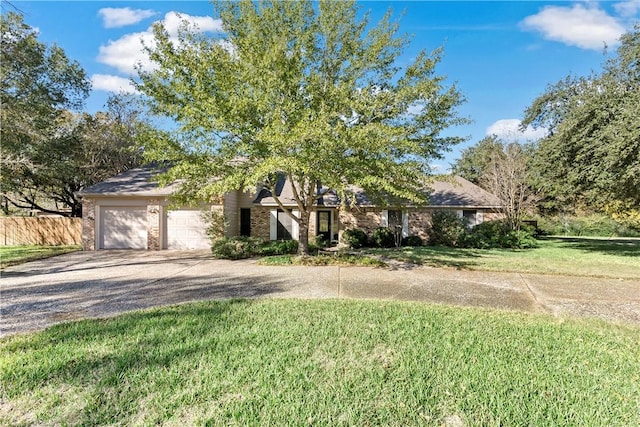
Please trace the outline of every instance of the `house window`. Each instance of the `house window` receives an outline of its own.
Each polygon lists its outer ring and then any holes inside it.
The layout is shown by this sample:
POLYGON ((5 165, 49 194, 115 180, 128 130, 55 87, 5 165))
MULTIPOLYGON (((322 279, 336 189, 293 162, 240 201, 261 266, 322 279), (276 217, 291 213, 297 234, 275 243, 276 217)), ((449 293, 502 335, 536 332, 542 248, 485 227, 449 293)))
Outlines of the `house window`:
POLYGON ((463 218, 466 222, 469 228, 473 227, 479 223, 478 220, 478 211, 474 210, 463 210, 462 215, 463 218))
POLYGON ((293 226, 293 221, 291 217, 285 212, 281 210, 278 210, 277 215, 277 240, 292 240, 293 226))
POLYGON ((403 224, 402 219, 402 211, 398 210, 388 210, 388 219, 387 226, 394 229, 397 228, 401 228, 403 224))

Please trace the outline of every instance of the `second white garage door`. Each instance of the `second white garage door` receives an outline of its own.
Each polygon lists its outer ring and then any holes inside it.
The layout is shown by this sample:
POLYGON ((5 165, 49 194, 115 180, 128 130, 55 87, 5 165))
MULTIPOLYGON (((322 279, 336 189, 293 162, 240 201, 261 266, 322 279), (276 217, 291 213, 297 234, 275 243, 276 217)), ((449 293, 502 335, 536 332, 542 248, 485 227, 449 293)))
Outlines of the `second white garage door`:
POLYGON ((167 212, 167 249, 178 249, 182 250, 191 249, 208 249, 211 247, 209 238, 206 233, 207 226, 205 222, 202 218, 202 212, 199 210, 171 210, 167 212))

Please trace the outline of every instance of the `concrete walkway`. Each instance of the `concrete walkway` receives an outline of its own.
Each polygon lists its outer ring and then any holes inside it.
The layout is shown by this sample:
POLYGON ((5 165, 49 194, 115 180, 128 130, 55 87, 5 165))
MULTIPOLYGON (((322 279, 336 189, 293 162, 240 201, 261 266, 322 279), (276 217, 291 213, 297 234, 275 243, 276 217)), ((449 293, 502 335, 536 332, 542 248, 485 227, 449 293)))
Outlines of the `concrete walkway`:
POLYGON ((557 316, 579 316, 594 317, 640 325, 640 277, 636 280, 598 279, 581 277, 463 271, 398 264, 390 268, 344 267, 259 266, 254 260, 226 261, 212 259, 208 251, 102 251, 98 252, 77 252, 8 268, 0 274, 0 336, 42 329, 53 324, 73 319, 106 317, 137 309, 210 299, 245 298, 356 298, 419 301, 553 314, 557 316))

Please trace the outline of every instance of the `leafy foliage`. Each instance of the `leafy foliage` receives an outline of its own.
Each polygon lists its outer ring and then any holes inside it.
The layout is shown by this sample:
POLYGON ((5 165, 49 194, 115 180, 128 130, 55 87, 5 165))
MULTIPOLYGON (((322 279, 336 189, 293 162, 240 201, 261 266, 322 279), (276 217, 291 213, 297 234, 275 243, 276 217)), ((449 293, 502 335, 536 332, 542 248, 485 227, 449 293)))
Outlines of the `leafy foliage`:
POLYGON ((575 216, 569 215, 548 216, 538 219, 538 225, 542 233, 546 235, 567 236, 615 237, 640 237, 640 232, 603 214, 592 214, 590 215, 575 216))
POLYGON ((184 181, 180 195, 186 199, 206 200, 221 193, 242 188, 264 188, 270 191, 279 207, 284 210, 276 188, 276 176, 283 175, 294 184, 293 195, 299 214, 291 219, 299 224, 301 254, 308 253, 308 232, 310 213, 319 198, 332 188, 346 204, 354 186, 362 187, 372 199, 378 195, 424 202, 423 188, 430 161, 463 139, 440 135, 445 128, 467 121, 457 117, 456 109, 464 99, 454 86, 446 87, 444 77, 435 75, 435 67, 442 57, 441 50, 419 53, 408 66, 401 68, 395 63, 410 40, 396 35, 398 28, 388 13, 377 25, 370 25, 368 15, 359 20, 356 2, 258 1, 243 0, 238 2, 216 2, 215 7, 223 23, 224 33, 212 38, 203 37, 184 25, 176 43, 161 25, 154 26, 156 42, 147 49, 157 67, 153 71, 141 72, 138 89, 147 96, 153 111, 171 117, 180 125, 178 143, 164 141, 147 149, 156 160, 173 160, 175 165, 165 179, 184 181))
POLYGON ((375 247, 385 248, 396 247, 396 235, 393 229, 388 227, 377 227, 373 232, 371 236, 370 241, 371 245, 375 247))
POLYGON ((428 244, 431 245, 457 246, 466 232, 467 228, 466 220, 457 216, 455 212, 443 211, 437 211, 433 213, 431 221, 431 227, 429 230, 429 239, 428 244))
POLYGON ((404 238, 403 238, 402 242, 402 246, 418 247, 423 245, 425 243, 424 242, 420 236, 415 235, 411 235, 404 238))
POLYGON ((452 173, 460 176, 477 185, 482 185, 482 179, 488 171, 492 162, 504 149, 504 143, 499 139, 497 135, 491 135, 482 139, 475 145, 462 150, 460 157, 456 161, 452 168, 452 173))
POLYGON ((75 193, 86 187, 136 166, 143 162, 138 142, 141 138, 159 137, 162 133, 154 131, 132 96, 113 96, 108 100, 105 111, 93 115, 72 112, 81 108, 90 88, 90 84, 78 62, 69 60, 59 47, 45 45, 37 40, 37 32, 24 23, 20 15, 10 13, 0 17, 2 26, 1 77, 1 125, 2 152, 0 185, 6 214, 10 205, 22 209, 34 209, 71 216, 81 216, 81 204, 75 193))
POLYGON ((296 253, 298 249, 298 242, 293 240, 277 241, 272 241, 266 242, 259 238, 239 236, 230 238, 221 238, 213 240, 212 249, 213 256, 217 258, 234 260, 254 257, 259 256, 272 256, 290 254, 296 253))
POLYGON ((461 240, 461 246, 465 247, 483 249, 497 248, 524 249, 534 248, 538 246, 537 240, 533 237, 534 230, 524 228, 519 230, 513 230, 507 221, 489 221, 477 225, 467 232, 461 240))
POLYGON ((368 237, 365 231, 361 229, 353 228, 355 229, 348 229, 344 231, 341 238, 342 242, 346 244, 350 247, 354 249, 358 249, 363 247, 368 244, 368 237))
POLYGON ((541 140, 535 157, 539 180, 538 184, 550 197, 556 210, 568 205, 585 205, 601 210, 602 206, 611 203, 618 203, 627 208, 634 208, 640 204, 640 108, 640 26, 636 26, 634 30, 622 36, 617 55, 606 62, 602 73, 583 77, 568 77, 547 88, 546 92, 535 100, 526 111, 522 126, 546 127, 549 131, 549 136, 541 140))

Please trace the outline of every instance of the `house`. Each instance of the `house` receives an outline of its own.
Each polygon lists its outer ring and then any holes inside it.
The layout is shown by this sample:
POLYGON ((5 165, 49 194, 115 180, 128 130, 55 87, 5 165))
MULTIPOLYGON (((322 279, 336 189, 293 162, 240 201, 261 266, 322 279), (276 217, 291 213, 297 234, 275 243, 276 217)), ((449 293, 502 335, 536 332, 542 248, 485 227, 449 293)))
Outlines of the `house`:
MULTIPOLYGON (((211 210, 221 212, 225 220, 225 237, 241 235, 258 237, 267 240, 298 239, 298 224, 279 208, 272 194, 264 188, 254 193, 237 191, 226 194, 213 204, 204 206, 176 207, 171 205, 170 196, 176 189, 175 184, 160 188, 153 178, 156 170, 148 167, 134 169, 87 188, 79 194, 83 201, 83 249, 88 250, 113 249, 205 249, 210 247, 206 222, 203 218, 203 211, 211 210)), ((467 219, 472 226, 486 221, 503 217, 500 201, 493 195, 460 177, 451 177, 432 183, 429 206, 417 207, 408 205, 382 208, 369 200, 365 193, 356 189, 354 207, 343 207, 334 191, 327 191, 311 213, 309 237, 321 236, 328 241, 336 241, 343 231, 350 228, 360 228, 370 233, 378 227, 391 227, 401 230, 403 236, 417 235, 426 240, 432 213, 438 210, 447 210, 467 219)), ((291 183, 282 179, 278 184, 276 190, 283 205, 296 213, 297 206, 293 197, 291 183)))

